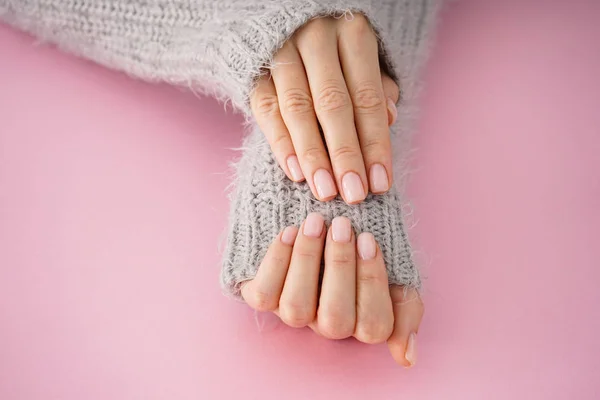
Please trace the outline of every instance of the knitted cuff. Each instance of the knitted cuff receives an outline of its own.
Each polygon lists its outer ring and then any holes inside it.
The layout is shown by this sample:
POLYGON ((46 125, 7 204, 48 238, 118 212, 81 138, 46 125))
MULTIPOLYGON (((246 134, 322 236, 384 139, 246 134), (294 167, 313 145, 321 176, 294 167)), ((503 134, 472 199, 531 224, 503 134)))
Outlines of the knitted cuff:
POLYGON ((240 294, 239 287, 242 282, 253 278, 272 240, 287 226, 294 225, 298 227, 310 212, 319 212, 329 224, 335 216, 344 216, 349 218, 357 234, 364 232, 373 233, 382 251, 388 272, 389 283, 419 288, 420 282, 418 271, 414 265, 401 214, 401 202, 395 188, 382 195, 369 195, 365 201, 357 205, 348 205, 339 197, 327 202, 321 202, 315 199, 306 183, 295 183, 288 179, 277 163, 262 132, 255 127, 245 140, 243 154, 236 166, 236 178, 235 187, 231 195, 231 210, 221 278, 223 288, 225 292, 238 298, 240 294))

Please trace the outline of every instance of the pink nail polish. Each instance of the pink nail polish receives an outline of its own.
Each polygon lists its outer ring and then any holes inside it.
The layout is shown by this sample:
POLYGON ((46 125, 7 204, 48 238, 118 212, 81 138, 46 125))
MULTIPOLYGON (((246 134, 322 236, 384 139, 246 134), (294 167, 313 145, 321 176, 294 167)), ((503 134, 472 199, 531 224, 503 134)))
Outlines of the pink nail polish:
POLYGON ((388 125, 389 126, 393 125, 397 118, 397 110, 396 105, 392 99, 388 97, 387 102, 387 107, 389 112, 388 125))
POLYGON ((318 213, 310 213, 307 217, 304 223, 303 232, 304 236, 313 237, 317 238, 321 236, 323 229, 324 224, 324 220, 322 216, 318 213))
POLYGON ((362 182, 360 176, 354 172, 348 172, 343 176, 342 181, 342 186, 344 194, 345 199, 347 203, 354 203, 362 201, 366 196, 362 182))
POLYGON ((381 164, 375 164, 371 167, 370 174, 370 179, 371 189, 373 193, 383 193, 389 190, 389 183, 386 168, 381 164))
POLYGON ((295 241, 298 231, 297 227, 291 226, 287 226, 282 233, 281 237, 281 241, 285 244, 289 245, 293 245, 295 241))
POLYGON ((322 199, 326 199, 334 196, 337 192, 333 179, 331 175, 327 170, 323 169, 318 169, 315 173, 313 177, 314 184, 319 197, 322 199))
POLYGON ((332 222, 332 237, 335 242, 342 243, 346 243, 350 242, 351 236, 351 225, 350 220, 344 217, 335 217, 332 222))
POLYGON ((361 259, 366 260, 370 260, 374 258, 376 254, 376 246, 374 237, 371 233, 363 232, 358 236, 357 241, 358 252, 361 259))
POLYGON ((417 338, 416 333, 412 332, 409 336, 406 350, 405 354, 405 358, 409 363, 411 367, 415 365, 417 361, 417 353, 416 340, 417 338))
POLYGON ((304 179, 304 176, 298 161, 298 158, 294 155, 288 157, 286 162, 290 173, 294 181, 300 181, 304 179))

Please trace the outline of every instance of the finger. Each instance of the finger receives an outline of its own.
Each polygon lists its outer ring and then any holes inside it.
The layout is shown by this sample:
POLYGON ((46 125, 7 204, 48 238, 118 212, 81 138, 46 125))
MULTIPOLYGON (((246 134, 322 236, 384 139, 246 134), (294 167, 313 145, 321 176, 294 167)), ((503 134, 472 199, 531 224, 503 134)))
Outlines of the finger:
POLYGON ((270 246, 262 262, 254 279, 243 284, 241 290, 242 297, 250 307, 258 311, 273 311, 277 309, 284 284, 290 261, 294 242, 298 232, 298 228, 291 226, 285 228, 277 237, 270 246))
POLYGON ((311 213, 304 222, 296 239, 292 253, 290 264, 279 303, 279 315, 283 322, 292 327, 304 327, 314 320, 316 312, 319 274, 320 270, 325 234, 323 217, 317 213, 311 213))
POLYGON ((327 236, 325 251, 325 266, 318 311, 317 325, 320 333, 324 336, 331 339, 341 339, 349 337, 354 333, 356 318, 356 303, 355 299, 356 285, 356 253, 354 244, 355 240, 350 220, 344 217, 337 217, 333 220, 327 236))
MULTIPOLYGON (((311 321, 307 326, 314 332, 318 335, 321 336, 323 336, 319 330, 318 329, 317 325, 316 320, 311 321)), ((281 319, 281 316, 279 311, 278 309, 273 311, 274 314, 281 319)))
POLYGON ((394 322, 392 304, 385 265, 382 254, 372 234, 368 233, 361 233, 357 239, 357 248, 359 256, 357 263, 357 324, 354 336, 361 342, 372 344, 385 342, 391 335, 394 322))
POLYGON ((351 21, 340 19, 339 55, 346 82, 352 101, 355 122, 361 149, 366 168, 369 173, 369 186, 372 193, 383 193, 390 189, 392 181, 392 162, 391 141, 388 123, 388 117, 387 102, 384 95, 380 70, 377 39, 365 17, 357 14, 351 21))
POLYGON ((276 158, 279 164, 288 177, 292 180, 298 182, 304 180, 304 176, 300 167, 289 133, 280 113, 277 93, 273 81, 269 75, 263 75, 259 80, 251 98, 251 108, 254 115, 259 126, 265 135, 276 158))
POLYGON ((424 305, 418 293, 415 289, 405 289, 404 287, 393 285, 390 289, 394 312, 394 330, 387 343, 390 351, 393 357, 397 363, 406 367, 411 367, 417 362, 417 354, 416 341, 418 330, 424 311, 424 305))
POLYGON ((396 120, 398 114, 396 104, 398 103, 400 95, 400 91, 398 85, 394 81, 394 80, 384 73, 382 73, 382 84, 384 93, 387 100, 388 116, 388 125, 391 126, 396 120))
POLYGON ((275 58, 276 67, 272 71, 273 80, 277 92, 280 111, 284 122, 288 130, 302 170, 315 197, 322 201, 330 200, 338 193, 333 177, 328 155, 322 140, 313 106, 311 94, 303 64, 297 50, 292 43, 288 42, 277 54, 275 58))
POLYGON ((311 23, 310 34, 299 35, 296 40, 306 71, 317 117, 322 127, 336 181, 344 200, 349 204, 359 203, 365 199, 368 191, 368 183, 363 159, 360 146, 355 127, 351 101, 341 68, 337 48, 337 37, 335 29, 330 29, 327 20, 316 20, 311 23))

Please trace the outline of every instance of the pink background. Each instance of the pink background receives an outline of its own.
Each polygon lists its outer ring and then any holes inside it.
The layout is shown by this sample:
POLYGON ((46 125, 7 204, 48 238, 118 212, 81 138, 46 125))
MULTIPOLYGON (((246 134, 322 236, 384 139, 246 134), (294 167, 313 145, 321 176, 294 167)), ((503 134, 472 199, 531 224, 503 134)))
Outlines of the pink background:
POLYGON ((458 1, 446 7, 427 77, 410 191, 418 223, 411 234, 425 261, 427 311, 419 338, 420 364, 410 371, 395 366, 385 346, 364 346, 353 341, 329 342, 305 330, 288 329, 269 316, 260 316, 260 330, 251 311, 221 295, 218 284, 219 246, 226 219, 227 168, 241 137, 240 117, 227 115, 219 104, 167 86, 149 85, 64 54, 46 46, 33 46, 33 38, 0 26, 0 399, 129 399, 597 399, 600 395, 600 68, 600 3, 595 1, 515 2, 458 1))

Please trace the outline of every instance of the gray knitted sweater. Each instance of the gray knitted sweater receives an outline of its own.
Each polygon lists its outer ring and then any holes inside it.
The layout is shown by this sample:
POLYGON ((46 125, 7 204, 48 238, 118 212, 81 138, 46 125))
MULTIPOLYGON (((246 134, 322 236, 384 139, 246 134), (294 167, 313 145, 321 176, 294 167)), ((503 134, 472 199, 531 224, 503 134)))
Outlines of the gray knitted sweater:
MULTIPOLYGON (((251 129, 245 140, 243 153, 236 166, 235 184, 231 196, 231 213, 222 271, 222 282, 227 293, 237 296, 239 283, 252 278, 271 240, 287 225, 298 225, 310 211, 319 211, 329 220, 340 215, 349 217, 357 231, 372 231, 381 246, 388 270, 390 283, 420 287, 420 278, 407 240, 398 185, 384 195, 370 195, 362 204, 351 206, 338 198, 322 204, 313 197, 306 183, 292 183, 278 166, 262 133, 252 122, 248 104, 253 85, 262 68, 270 65, 273 55, 297 29, 311 19, 320 16, 350 17, 356 11, 368 17, 380 39, 380 58, 385 71, 400 84, 402 91, 398 121, 393 129, 396 151, 403 147, 399 142, 408 136, 414 112, 412 104, 418 87, 417 74, 425 55, 428 36, 438 5, 436 0, 99 0, 0 0, 0 18, 64 49, 145 80, 167 82, 207 93, 224 102, 229 102, 248 117, 251 129)), ((396 167, 401 168, 402 157, 396 156, 396 167)))

